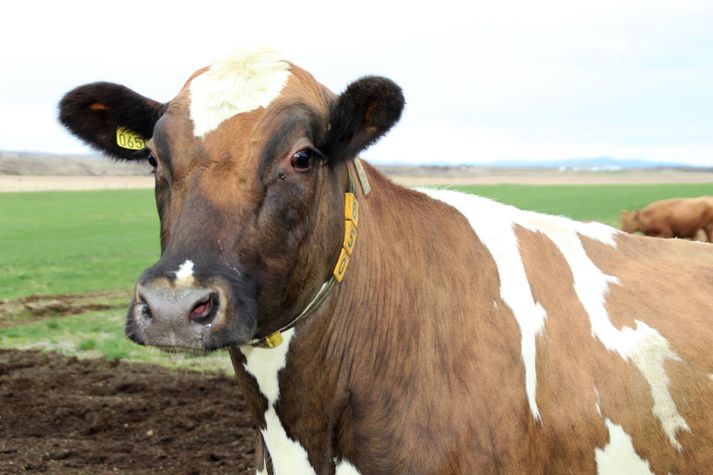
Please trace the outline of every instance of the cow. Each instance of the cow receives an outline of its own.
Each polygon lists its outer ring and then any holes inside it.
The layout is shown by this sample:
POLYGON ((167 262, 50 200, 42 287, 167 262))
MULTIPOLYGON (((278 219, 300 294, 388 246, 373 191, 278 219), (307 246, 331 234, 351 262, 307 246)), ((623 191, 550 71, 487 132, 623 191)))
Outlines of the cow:
POLYGON ((198 354, 227 348, 256 423, 257 473, 297 474, 652 473, 707 473, 713 465, 713 255, 705 244, 630 235, 602 224, 540 214, 450 190, 402 188, 357 156, 399 121, 405 102, 401 89, 392 80, 372 75, 353 81, 337 96, 303 69, 270 50, 236 53, 194 73, 175 98, 163 104, 114 83, 91 83, 68 92, 60 103, 59 120, 87 144, 122 160, 147 160, 154 168, 156 202, 160 220, 161 258, 139 277, 126 320, 126 336, 138 344, 198 354))
POLYGON ((656 201, 641 209, 633 211, 623 210, 621 214, 621 230, 630 233, 640 231, 645 235, 658 237, 671 238, 676 237, 713 242, 713 196, 702 196, 694 198, 675 198, 656 201))

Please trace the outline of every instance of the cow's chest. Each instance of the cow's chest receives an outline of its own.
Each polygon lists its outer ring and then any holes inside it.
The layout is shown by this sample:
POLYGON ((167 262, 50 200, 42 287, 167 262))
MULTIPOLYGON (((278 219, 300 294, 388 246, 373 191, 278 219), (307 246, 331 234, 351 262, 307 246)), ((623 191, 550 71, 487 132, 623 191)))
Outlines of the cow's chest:
MULTIPOLYGON (((289 436, 276 410, 275 406, 280 398, 279 373, 287 364, 290 342, 294 334, 294 328, 283 333, 284 342, 275 349, 246 346, 239 348, 246 360, 243 364, 244 370, 255 378, 260 392, 268 402, 264 415, 265 427, 260 429, 267 451, 270 455, 275 474, 316 474, 314 467, 310 464, 307 451, 298 441, 289 436)), ((350 475, 359 473, 348 461, 341 461, 336 468, 336 475, 350 475)))
POLYGON ((249 346, 240 347, 240 351, 245 355, 244 369, 255 378, 260 391, 267 401, 267 408, 264 414, 265 427, 260 429, 264 441, 271 458, 276 473, 311 474, 315 472, 309 461, 307 452, 301 444, 289 437, 275 409, 275 403, 280 399, 280 392, 278 376, 280 371, 286 366, 289 343, 294 333, 293 329, 284 332, 284 342, 276 348, 261 348, 249 346))

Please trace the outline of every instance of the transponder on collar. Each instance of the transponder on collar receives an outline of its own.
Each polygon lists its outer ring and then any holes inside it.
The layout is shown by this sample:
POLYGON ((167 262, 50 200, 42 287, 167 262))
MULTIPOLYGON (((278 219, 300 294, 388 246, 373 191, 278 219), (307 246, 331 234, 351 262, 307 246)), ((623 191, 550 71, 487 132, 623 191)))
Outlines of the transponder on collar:
MULTIPOLYGON (((359 216, 359 205, 355 195, 354 183, 350 172, 348 169, 348 190, 344 196, 344 239, 338 260, 333 270, 331 278, 323 284, 315 296, 300 314, 287 325, 265 337, 251 342, 253 346, 268 348, 275 348, 283 342, 282 332, 295 326, 297 322, 310 314, 324 301, 336 284, 342 281, 347 270, 356 241, 359 216)), ((360 179, 363 188, 365 179, 360 179)))

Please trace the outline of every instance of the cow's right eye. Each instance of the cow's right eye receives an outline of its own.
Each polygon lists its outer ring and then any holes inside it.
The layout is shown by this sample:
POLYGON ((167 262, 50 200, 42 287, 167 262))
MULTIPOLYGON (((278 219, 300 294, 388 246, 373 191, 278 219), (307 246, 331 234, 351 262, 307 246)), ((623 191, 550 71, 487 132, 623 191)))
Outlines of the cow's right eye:
POLYGON ((149 153, 147 157, 147 160, 150 165, 155 169, 157 166, 157 162, 154 156, 150 153, 149 153))
POLYGON ((308 149, 302 149, 294 154, 291 158, 291 163, 292 167, 300 171, 304 171, 309 170, 312 164, 313 158, 315 154, 312 150, 308 149))

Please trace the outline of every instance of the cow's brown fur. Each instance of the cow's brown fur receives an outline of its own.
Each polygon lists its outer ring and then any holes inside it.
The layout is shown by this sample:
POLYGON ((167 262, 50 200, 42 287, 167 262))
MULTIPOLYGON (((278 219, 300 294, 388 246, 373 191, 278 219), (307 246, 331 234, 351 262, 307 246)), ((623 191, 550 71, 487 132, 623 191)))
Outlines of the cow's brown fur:
MULTIPOLYGON (((526 394, 520 327, 503 297, 497 263, 464 216, 453 207, 392 183, 365 163, 372 191, 367 197, 357 186, 360 214, 357 243, 345 279, 310 317, 298 323, 287 353, 286 366, 279 373, 279 399, 274 409, 289 438, 303 447, 315 472, 333 474, 338 463, 346 459, 362 473, 592 473, 597 470, 596 451, 611 442, 605 418, 620 426, 631 436, 636 453, 657 473, 704 473, 713 463, 713 357, 709 348, 713 339, 713 257, 706 245, 615 234, 616 247, 580 236, 586 255, 604 273, 619 279, 606 292, 606 309, 615 328, 635 328, 639 320, 658 330, 681 360, 668 360, 665 367, 676 408, 692 430, 675 433, 684 450, 677 451, 652 413, 653 402, 648 381, 639 369, 596 339, 586 310, 575 291, 575 276, 560 248, 546 235, 515 225, 523 265, 533 298, 547 312, 543 328, 536 338, 537 402, 542 420, 535 419, 526 394)), ((333 135, 337 97, 296 66, 286 88, 270 106, 234 116, 203 139, 194 138, 188 115, 190 96, 186 88, 167 106, 149 145, 159 164, 156 190, 162 230, 162 259, 141 279, 172 285, 166 273, 189 255, 216 275, 197 274, 198 285, 215 285, 225 291, 222 300, 232 303, 220 274, 227 265, 237 265, 255 281, 256 321, 248 326, 249 314, 223 311, 214 326, 225 329, 237 321, 259 338, 282 326, 301 310, 330 273, 339 253, 343 230, 343 201, 348 169, 356 176, 351 157, 340 156, 355 146, 347 136, 333 135), (307 174, 289 168, 290 155, 307 141, 334 146, 332 158, 307 174), (318 120, 315 128, 279 135, 304 105, 318 120), (265 152, 274 138, 285 139, 289 146, 271 156, 265 152)), ((265 429, 268 401, 246 366, 246 355, 235 345, 229 349, 237 377, 260 428, 265 429)), ((239 288, 244 299, 252 290, 239 288)))
POLYGON ((673 237, 699 239, 699 232, 703 230, 706 240, 713 243, 713 197, 705 196, 694 198, 676 198, 657 201, 641 209, 634 211, 621 211, 621 230, 630 233, 641 231, 644 235, 668 238, 673 237))
MULTIPOLYGON (((538 402, 544 423, 534 422, 525 395, 519 331, 511 312, 499 297, 498 274, 493 261, 462 216, 453 209, 391 183, 368 166, 373 191, 363 202, 359 243, 346 280, 325 305, 301 327, 290 348, 288 364, 280 375, 280 416, 289 431, 307 450, 318 473, 329 468, 331 457, 345 457, 364 473, 595 473, 595 450, 610 442, 604 418, 612 420, 632 436, 635 448, 656 473, 696 473, 713 461, 713 383, 705 373, 713 368, 713 359, 703 343, 713 341, 713 318, 709 292, 696 290, 687 303, 669 297, 672 288, 713 287, 713 258, 705 245, 619 235, 616 249, 582 237, 589 255, 604 272, 621 280, 610 288, 607 306, 616 328, 635 327, 638 319, 660 330, 684 361, 667 363, 676 405, 693 430, 677 434, 685 449, 680 453, 672 446, 653 414, 649 385, 640 372, 593 337, 589 320, 575 292, 570 267, 555 245, 545 236, 518 227, 518 240, 535 301, 540 302, 548 313, 545 328, 537 340, 538 402), (683 326, 700 334, 675 330, 683 326), (307 386, 318 387, 320 391, 304 391, 307 386), (691 271, 675 272, 682 265, 691 271), (673 287, 668 273, 676 275, 673 287)), ((242 384, 255 387, 254 379, 239 364, 235 366, 242 384)), ((230 350, 239 359, 239 350, 230 350)))

